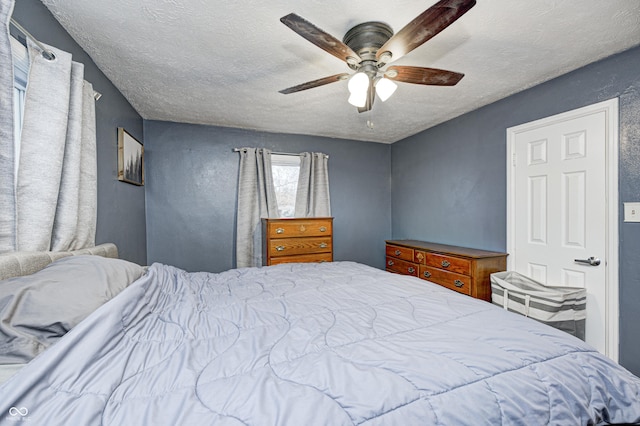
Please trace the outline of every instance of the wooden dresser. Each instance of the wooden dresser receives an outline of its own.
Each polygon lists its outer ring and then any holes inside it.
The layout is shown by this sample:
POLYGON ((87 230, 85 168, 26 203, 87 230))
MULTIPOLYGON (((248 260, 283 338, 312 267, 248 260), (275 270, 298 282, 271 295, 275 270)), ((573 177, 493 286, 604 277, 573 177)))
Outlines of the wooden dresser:
POLYGON ((302 218, 280 219, 262 219, 263 251, 263 265, 273 265, 282 263, 303 262, 333 262, 333 237, 332 226, 333 218, 302 218))
POLYGON ((507 253, 495 252, 419 241, 411 240, 388 240, 386 244, 386 267, 387 271, 416 276, 464 294, 487 301, 491 301, 491 293, 490 274, 506 270, 506 261, 507 253))

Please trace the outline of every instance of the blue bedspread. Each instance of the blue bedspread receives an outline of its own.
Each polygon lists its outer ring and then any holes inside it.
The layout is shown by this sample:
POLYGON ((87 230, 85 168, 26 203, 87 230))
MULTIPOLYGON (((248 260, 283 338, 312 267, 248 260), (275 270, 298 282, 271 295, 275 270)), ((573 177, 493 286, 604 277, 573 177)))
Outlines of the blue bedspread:
POLYGON ((166 265, 152 264, 148 273, 87 318, 0 388, 0 422, 28 421, 32 425, 211 425, 575 425, 640 421, 640 380, 575 337, 499 308, 412 277, 398 276, 350 261, 320 264, 293 264, 233 270, 218 274, 188 273, 166 265))

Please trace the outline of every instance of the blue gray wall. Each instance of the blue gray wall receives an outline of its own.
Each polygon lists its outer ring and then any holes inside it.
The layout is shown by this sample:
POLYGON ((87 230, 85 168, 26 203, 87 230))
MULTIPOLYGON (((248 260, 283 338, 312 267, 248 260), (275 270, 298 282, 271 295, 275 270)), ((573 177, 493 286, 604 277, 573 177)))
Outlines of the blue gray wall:
MULTIPOLYGON (((510 127, 619 96, 620 122, 619 197, 621 213, 623 202, 640 201, 640 68, 640 48, 635 48, 504 99, 396 143, 392 145, 392 232, 394 238, 411 238, 495 250, 506 250, 506 129, 510 127)), ((620 216, 620 363, 640 376, 640 327, 637 322, 640 317, 640 223, 623 223, 620 216)))
POLYGON ((94 89, 104 95, 96 104, 96 119, 98 174, 98 198, 97 243, 110 242, 117 243, 121 257, 142 264, 146 264, 146 251, 145 196, 144 187, 139 187, 117 181, 117 127, 123 127, 138 140, 143 141, 143 120, 122 95, 96 66, 92 60, 79 46, 60 25, 41 2, 37 0, 17 0, 12 17, 40 41, 72 53, 74 61, 84 63, 85 79, 93 84, 94 89))
POLYGON ((145 137, 148 262, 169 263, 190 271, 221 271, 235 267, 235 236, 239 154, 232 149, 238 147, 265 147, 277 152, 323 152, 329 155, 329 172, 332 214, 334 218, 334 259, 339 260, 352 260, 378 267, 384 267, 384 240, 391 237, 390 160, 390 145, 298 135, 267 133, 220 127, 149 121, 145 121, 144 128, 145 137))

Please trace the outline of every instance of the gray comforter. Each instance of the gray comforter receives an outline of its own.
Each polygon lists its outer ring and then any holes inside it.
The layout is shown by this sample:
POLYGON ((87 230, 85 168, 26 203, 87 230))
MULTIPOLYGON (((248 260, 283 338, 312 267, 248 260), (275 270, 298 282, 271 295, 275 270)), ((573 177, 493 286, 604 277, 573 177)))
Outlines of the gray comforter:
POLYGON ((399 276, 348 261, 322 264, 294 264, 233 270, 218 274, 188 273, 166 265, 154 264, 145 275, 92 314, 0 388, 0 422, 28 421, 33 425, 81 425, 98 424, 121 425, 353 425, 512 425, 574 425, 640 421, 640 380, 572 336, 491 305, 411 277, 399 276))

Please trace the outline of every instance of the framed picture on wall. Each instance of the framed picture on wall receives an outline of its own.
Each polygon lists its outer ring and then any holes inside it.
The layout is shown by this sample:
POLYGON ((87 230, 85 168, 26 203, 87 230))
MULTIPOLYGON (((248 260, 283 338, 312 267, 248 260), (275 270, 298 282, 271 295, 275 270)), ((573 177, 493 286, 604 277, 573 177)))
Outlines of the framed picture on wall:
POLYGON ((144 148, 142 144, 132 136, 123 128, 118 128, 118 180, 140 186, 144 185, 144 148))

